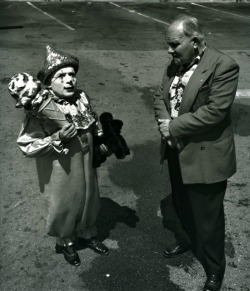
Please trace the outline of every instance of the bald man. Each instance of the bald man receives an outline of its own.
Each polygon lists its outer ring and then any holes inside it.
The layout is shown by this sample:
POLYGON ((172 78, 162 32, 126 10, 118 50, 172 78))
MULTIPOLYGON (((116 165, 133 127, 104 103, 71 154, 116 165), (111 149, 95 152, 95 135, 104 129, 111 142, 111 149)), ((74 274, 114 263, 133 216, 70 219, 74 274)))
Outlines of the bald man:
POLYGON ((239 67, 230 57, 214 49, 206 44, 201 25, 196 18, 186 15, 180 15, 171 23, 166 32, 166 41, 169 47, 168 52, 172 57, 164 73, 162 82, 154 98, 154 105, 155 115, 162 141, 162 160, 167 159, 172 192, 173 203, 176 213, 176 230, 175 234, 176 244, 173 248, 169 248, 164 251, 165 257, 170 258, 191 250, 202 265, 207 276, 203 291, 215 291, 220 290, 225 272, 225 223, 223 202, 227 185, 227 179, 236 172, 236 161, 233 129, 230 116, 230 110, 235 97, 238 83, 239 67))

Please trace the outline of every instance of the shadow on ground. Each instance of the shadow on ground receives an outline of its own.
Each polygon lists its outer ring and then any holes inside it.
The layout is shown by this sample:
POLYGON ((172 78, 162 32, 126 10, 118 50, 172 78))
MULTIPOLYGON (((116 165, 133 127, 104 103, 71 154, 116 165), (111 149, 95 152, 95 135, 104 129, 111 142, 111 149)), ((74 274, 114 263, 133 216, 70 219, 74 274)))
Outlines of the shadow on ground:
POLYGON ((120 205, 109 198, 104 197, 102 198, 101 199, 101 206, 99 214, 96 225, 98 229, 98 237, 100 240, 104 240, 109 237, 110 233, 111 230, 115 229, 117 223, 123 223, 131 228, 135 228, 136 227, 136 223, 139 221, 139 217, 136 215, 136 211, 129 208, 130 207, 124 206, 120 206, 120 205))

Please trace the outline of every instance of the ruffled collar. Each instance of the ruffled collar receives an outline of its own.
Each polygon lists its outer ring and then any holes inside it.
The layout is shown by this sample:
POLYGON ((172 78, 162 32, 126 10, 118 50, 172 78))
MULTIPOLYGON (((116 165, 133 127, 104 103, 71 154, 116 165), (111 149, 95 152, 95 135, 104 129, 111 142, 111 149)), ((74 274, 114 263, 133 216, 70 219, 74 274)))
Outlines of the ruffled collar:
POLYGON ((73 97, 66 99, 60 98, 57 96, 55 94, 51 89, 48 89, 50 96, 56 103, 64 105, 71 104, 72 104, 76 105, 76 101, 80 99, 81 95, 80 97, 80 92, 78 91, 76 91, 75 95, 73 97))

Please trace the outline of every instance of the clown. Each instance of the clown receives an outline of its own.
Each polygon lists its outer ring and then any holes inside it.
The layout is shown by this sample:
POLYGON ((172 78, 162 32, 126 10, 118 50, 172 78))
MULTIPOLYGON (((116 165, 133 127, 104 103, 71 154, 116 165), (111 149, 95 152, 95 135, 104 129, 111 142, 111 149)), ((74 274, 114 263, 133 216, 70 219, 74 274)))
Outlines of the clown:
MULTIPOLYGON (((77 80, 76 75, 79 68, 79 60, 73 56, 59 51, 47 46, 45 64, 38 74, 38 79, 46 88, 47 99, 38 108, 36 112, 28 111, 17 141, 19 148, 26 157, 36 158, 40 189, 46 199, 47 217, 46 227, 48 235, 56 238, 55 252, 63 255, 67 262, 78 267, 81 262, 75 245, 80 242, 100 254, 106 255, 110 252, 107 247, 97 239, 97 229, 95 225, 100 205, 100 199, 96 171, 93 167, 93 136, 101 131, 97 126, 97 118, 92 109, 88 95, 83 91, 77 89, 77 80)), ((22 105, 30 107, 33 101, 15 97, 22 105)), ((9 85, 14 92, 15 90, 13 83, 9 85)), ((39 82, 36 89, 31 92, 37 92, 39 88, 39 82)), ((103 144, 102 151, 108 151, 103 144)), ((20 77, 18 82, 23 82, 20 77)))

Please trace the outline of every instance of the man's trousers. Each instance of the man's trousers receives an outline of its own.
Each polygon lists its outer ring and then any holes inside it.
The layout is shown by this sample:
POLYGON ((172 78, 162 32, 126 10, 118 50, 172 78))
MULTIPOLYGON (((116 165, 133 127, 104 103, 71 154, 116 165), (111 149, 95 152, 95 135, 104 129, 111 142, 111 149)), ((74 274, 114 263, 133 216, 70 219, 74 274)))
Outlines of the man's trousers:
POLYGON ((211 184, 183 184, 180 167, 178 155, 176 150, 169 151, 168 162, 169 172, 172 191, 173 204, 176 212, 176 242, 183 247, 191 249, 196 257, 200 262, 202 264, 207 275, 213 274, 223 276, 225 269, 225 222, 223 202, 227 185, 227 181, 223 181, 211 184))

